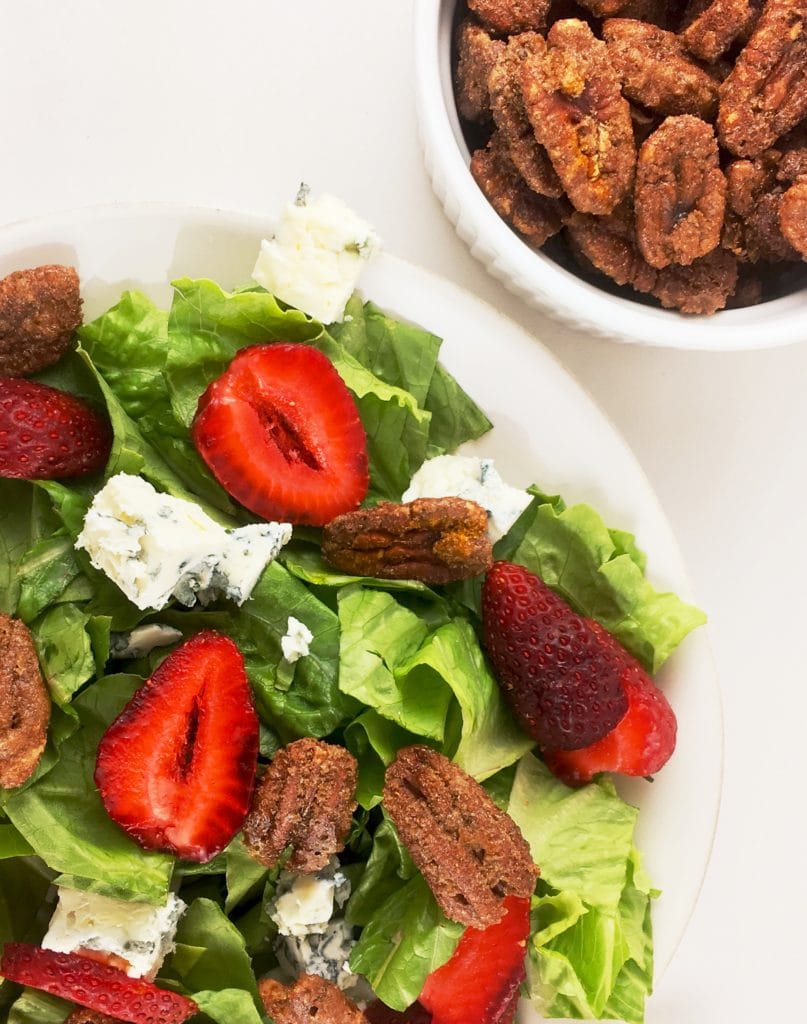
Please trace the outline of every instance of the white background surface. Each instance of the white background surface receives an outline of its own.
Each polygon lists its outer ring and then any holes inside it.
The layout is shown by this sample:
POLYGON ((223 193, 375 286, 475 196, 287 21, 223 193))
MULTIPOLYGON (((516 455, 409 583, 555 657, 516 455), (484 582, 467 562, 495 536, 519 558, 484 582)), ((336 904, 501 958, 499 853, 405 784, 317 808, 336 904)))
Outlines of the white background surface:
POLYGON ((711 614, 711 636, 725 699, 726 769, 722 816, 706 885, 685 941, 648 1007, 649 1024, 733 1024, 801 1020, 805 912, 807 908, 807 813, 804 784, 807 695, 803 582, 807 577, 807 345, 759 353, 685 354, 588 340, 529 310, 492 281, 456 239, 432 194, 421 160, 412 99, 411 3, 406 0, 67 0, 0 1, 0 223, 88 204, 148 200, 175 201, 271 214, 302 180, 343 197, 377 226, 389 250, 443 274, 496 305, 541 339, 582 382, 619 427, 646 469, 678 536, 698 600, 711 614))

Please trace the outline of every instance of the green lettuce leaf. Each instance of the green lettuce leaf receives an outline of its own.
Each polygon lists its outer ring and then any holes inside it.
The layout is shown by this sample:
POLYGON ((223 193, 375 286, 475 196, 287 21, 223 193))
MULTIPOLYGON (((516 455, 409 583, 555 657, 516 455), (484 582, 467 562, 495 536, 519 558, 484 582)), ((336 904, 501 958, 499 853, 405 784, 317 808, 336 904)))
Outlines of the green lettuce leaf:
MULTIPOLYGON (((35 568, 28 563, 32 552, 40 543, 48 541, 59 528, 60 524, 44 494, 28 482, 9 479, 0 479, 0 611, 10 614, 16 614, 27 575, 35 568)), ((33 616, 28 615, 24 619, 28 621, 33 616)), ((22 609, 30 613, 31 607, 22 609)))
POLYGON ((357 802, 363 807, 369 809, 381 802, 382 792, 386 767, 391 763, 400 748, 417 743, 430 742, 402 728, 372 709, 367 709, 344 729, 345 744, 358 760, 357 802))
POLYGON ((241 989, 229 988, 216 991, 203 991, 195 992, 193 998, 206 1017, 218 1024, 261 1024, 266 1019, 257 1010, 254 1002, 249 993, 241 989))
POLYGON ((166 854, 144 852, 107 815, 93 780, 97 746, 103 733, 142 683, 137 676, 117 675, 106 677, 87 689, 72 702, 82 727, 62 743, 58 763, 43 777, 9 799, 4 809, 10 820, 38 854, 51 868, 70 876, 72 885, 119 898, 159 903, 167 897, 174 859, 166 854))
POLYGON ((386 899, 365 926, 350 958, 351 970, 366 976, 378 998, 394 1009, 403 1011, 417 999, 428 976, 451 957, 464 929, 462 925, 448 920, 442 913, 422 876, 416 875, 386 899))
POLYGON ((346 908, 346 917, 352 924, 363 926, 368 924, 382 904, 416 874, 416 869, 391 820, 385 815, 374 833, 372 849, 358 883, 354 888, 346 908))
POLYGON ((25 989, 10 1007, 6 1024, 63 1024, 74 1008, 74 1004, 34 989, 25 989))
POLYGON ((54 704, 51 708, 51 713, 46 746, 38 765, 28 780, 21 785, 12 789, 0 789, 0 807, 4 808, 7 803, 42 779, 59 761, 61 749, 64 742, 74 734, 79 727, 78 714, 70 707, 62 708, 54 704))
POLYGON ((263 889, 270 872, 249 853, 240 834, 230 842, 224 853, 227 894, 224 911, 228 914, 242 902, 257 897, 263 889))
POLYGON ((12 824, 8 822, 1 822, 0 827, 0 861, 16 857, 24 857, 33 854, 34 850, 30 845, 12 824))
POLYGON ((97 673, 101 675, 109 655, 109 640, 111 617, 90 615, 75 604, 69 603, 50 608, 31 628, 44 678, 56 703, 63 705, 70 701, 74 693, 97 673))

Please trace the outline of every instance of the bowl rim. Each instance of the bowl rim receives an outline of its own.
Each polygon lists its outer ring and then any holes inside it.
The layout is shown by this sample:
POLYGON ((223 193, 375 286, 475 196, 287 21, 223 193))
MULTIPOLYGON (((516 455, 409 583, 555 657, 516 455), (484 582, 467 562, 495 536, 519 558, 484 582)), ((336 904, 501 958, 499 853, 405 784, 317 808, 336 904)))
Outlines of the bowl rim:
POLYGON ((644 305, 603 290, 567 270, 542 253, 531 249, 495 212, 476 185, 468 169, 468 151, 462 137, 453 97, 450 62, 443 59, 451 34, 457 0, 414 0, 415 98, 420 137, 428 173, 435 192, 458 235, 492 275, 529 304, 563 323, 598 337, 639 344, 695 350, 738 350, 781 346, 807 340, 807 288, 756 306, 721 311, 711 317, 685 316, 677 312, 644 305))

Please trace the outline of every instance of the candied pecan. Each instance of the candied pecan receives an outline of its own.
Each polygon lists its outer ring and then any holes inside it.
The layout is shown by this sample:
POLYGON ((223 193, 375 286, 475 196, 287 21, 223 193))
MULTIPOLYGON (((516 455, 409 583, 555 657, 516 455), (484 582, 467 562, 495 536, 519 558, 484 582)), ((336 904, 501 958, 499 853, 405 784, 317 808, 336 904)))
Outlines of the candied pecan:
POLYGON ((32 638, 27 628, 21 621, 0 613, 0 788, 12 788, 20 785, 32 775, 45 748, 50 712, 50 699, 40 669, 32 638))
POLYGON ((322 540, 322 552, 327 561, 340 571, 362 576, 372 576, 384 579, 415 579, 432 584, 443 584, 475 576, 489 568, 492 563, 492 551, 487 532, 487 514, 477 503, 459 498, 420 498, 406 504, 382 503, 372 508, 361 509, 338 516, 325 527, 322 540))
POLYGON ((455 78, 455 93, 458 110, 461 116, 469 120, 483 123, 489 121, 491 116, 488 83, 490 73, 505 45, 502 41, 492 39, 485 29, 469 19, 465 19, 457 29, 457 62, 455 78))
POLYGON ((366 1018, 356 1005, 345 996, 335 984, 316 975, 303 974, 290 986, 270 978, 264 978, 259 983, 259 994, 267 1015, 277 1024, 311 1024, 312 1020, 319 1024, 367 1024, 366 1018))
POLYGON ((718 82, 685 55, 681 41, 676 35, 656 26, 625 18, 614 18, 604 22, 602 30, 611 61, 621 81, 624 95, 634 102, 665 115, 693 114, 710 120, 716 114, 718 99, 718 82))
POLYGON ((720 87, 720 104, 717 123, 722 144, 738 156, 757 156, 802 120, 807 113, 807 0, 768 0, 749 41, 739 56, 733 70, 720 87))
POLYGON ((275 867, 287 846, 293 850, 286 867, 293 871, 312 873, 324 867, 331 856, 342 850, 356 804, 357 765, 355 758, 344 748, 311 738, 302 738, 279 750, 256 786, 251 808, 244 825, 244 841, 252 856, 267 867, 275 867))
POLYGON ((567 220, 566 229, 572 251, 582 262, 614 280, 618 285, 629 285, 641 293, 651 292, 656 285, 657 271, 647 263, 639 251, 636 243, 633 211, 629 203, 625 202, 610 215, 603 217, 575 213, 567 220))
POLYGON ((778 211, 781 230, 784 236, 790 244, 800 255, 803 259, 807 259, 807 176, 795 182, 783 195, 780 202, 778 211))
POLYGON ((738 280, 734 292, 728 299, 727 308, 733 309, 744 308, 758 304, 762 301, 763 289, 762 281, 759 276, 749 271, 747 265, 738 267, 738 280))
POLYGON ((489 78, 490 105, 500 138, 507 147, 512 163, 530 189, 543 196, 559 198, 563 195, 563 189, 544 147, 537 140, 525 110, 521 86, 521 66, 528 53, 544 53, 546 45, 543 36, 530 32, 511 37, 504 52, 499 56, 489 78))
POLYGON ((672 264, 659 271, 653 294, 665 308, 673 308, 685 313, 710 315, 726 306, 728 298, 733 294, 736 287, 738 272, 736 259, 722 248, 718 248, 686 267, 672 264))
POLYGON ((66 1019, 64 1024, 118 1024, 120 1018, 115 1018, 102 1013, 87 1008, 77 1007, 66 1019))
POLYGON ((468 0, 468 7, 488 29, 499 35, 509 35, 531 30, 542 30, 545 25, 547 13, 552 0, 468 0))
POLYGON ((544 145, 573 205, 581 212, 609 214, 629 192, 633 184, 636 156, 629 107, 620 90, 619 82, 602 41, 596 39, 586 22, 571 19, 556 22, 548 34, 548 48, 544 54, 531 54, 523 61, 522 88, 526 110, 538 140, 544 145))
POLYGON ((82 318, 78 276, 74 268, 60 265, 45 265, 12 273, 0 281, 0 376, 25 376, 33 374, 56 362, 69 348, 75 329, 80 325, 82 318))
POLYGON ((383 802, 414 862, 423 875, 445 915, 468 926, 483 928, 500 920, 504 912, 504 901, 508 894, 526 898, 532 894, 538 874, 527 844, 514 821, 495 805, 483 788, 460 768, 442 755, 425 746, 412 746, 401 750, 386 771, 383 802))
POLYGON ((776 148, 780 155, 777 166, 776 173, 777 181, 793 183, 798 177, 807 176, 807 121, 803 123, 777 142, 776 148))
POLYGON ((735 40, 745 37, 759 17, 762 4, 760 0, 694 0, 687 8, 684 18, 684 26, 680 33, 681 40, 686 49, 695 56, 710 63, 715 61, 728 50, 735 40))
POLYGON ((752 160, 735 160, 727 166, 727 211, 722 240, 723 247, 744 262, 756 263, 760 260, 777 261, 795 261, 800 257, 781 231, 779 211, 784 186, 776 182, 781 154, 775 150, 768 150, 752 160))
POLYGON ((672 263, 688 265, 719 246, 726 205, 726 180, 719 166, 718 146, 712 127, 691 114, 668 118, 642 145, 638 160, 635 196, 636 229, 639 248, 647 262, 658 269, 672 263))

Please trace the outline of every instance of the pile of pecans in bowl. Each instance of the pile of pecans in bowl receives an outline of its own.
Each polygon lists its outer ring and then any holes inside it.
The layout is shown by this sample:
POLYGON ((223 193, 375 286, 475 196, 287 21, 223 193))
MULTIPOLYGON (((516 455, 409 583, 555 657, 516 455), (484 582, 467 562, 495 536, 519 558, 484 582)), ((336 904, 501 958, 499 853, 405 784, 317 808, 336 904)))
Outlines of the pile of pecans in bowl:
POLYGON ((495 209, 533 248, 560 237, 585 273, 600 275, 684 313, 711 314, 728 306, 748 306, 805 283, 807 253, 807 0, 578 0, 467 0, 457 25, 454 74, 456 102, 472 149, 471 174, 495 209))

